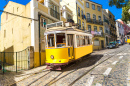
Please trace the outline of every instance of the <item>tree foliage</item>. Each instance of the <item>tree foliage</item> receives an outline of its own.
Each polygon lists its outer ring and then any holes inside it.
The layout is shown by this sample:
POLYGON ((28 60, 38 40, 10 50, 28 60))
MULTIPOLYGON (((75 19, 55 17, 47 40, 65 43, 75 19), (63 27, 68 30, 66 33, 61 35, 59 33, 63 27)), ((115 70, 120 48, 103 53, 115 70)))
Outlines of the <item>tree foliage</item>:
POLYGON ((118 8, 120 8, 128 6, 129 5, 128 1, 129 3, 129 0, 109 0, 109 6, 113 6, 114 5, 118 8))
POLYGON ((130 11, 129 13, 130 5, 130 0, 109 0, 109 6, 116 6, 116 8, 120 9, 118 8, 122 8, 122 20, 127 23, 127 21, 130 21, 130 11))
POLYGON ((125 21, 127 23, 128 20, 129 22, 130 18, 130 13, 129 12, 130 6, 125 6, 127 7, 123 7, 122 10, 122 21, 125 21))

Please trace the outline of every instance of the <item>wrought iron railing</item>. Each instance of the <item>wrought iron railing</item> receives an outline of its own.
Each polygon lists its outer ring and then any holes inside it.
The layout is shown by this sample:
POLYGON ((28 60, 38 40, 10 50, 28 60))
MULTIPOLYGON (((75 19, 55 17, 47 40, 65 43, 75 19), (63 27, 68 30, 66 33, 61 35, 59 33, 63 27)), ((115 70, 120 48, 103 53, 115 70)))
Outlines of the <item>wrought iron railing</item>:
POLYGON ((105 21, 109 26, 109 21, 106 19, 104 19, 104 23, 105 21))
POLYGON ((60 13, 59 13, 53 9, 51 7, 50 10, 50 15, 58 19, 59 21, 60 19, 60 13))
POLYGON ((103 25, 103 21, 93 19, 89 18, 87 18, 86 22, 95 24, 102 25, 103 25))

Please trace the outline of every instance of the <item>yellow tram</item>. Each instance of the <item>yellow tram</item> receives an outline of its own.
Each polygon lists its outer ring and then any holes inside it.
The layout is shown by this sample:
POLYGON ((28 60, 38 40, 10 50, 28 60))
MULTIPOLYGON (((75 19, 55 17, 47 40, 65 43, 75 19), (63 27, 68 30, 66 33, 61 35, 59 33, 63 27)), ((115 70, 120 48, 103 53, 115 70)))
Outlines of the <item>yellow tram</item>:
POLYGON ((61 70, 61 66, 66 65, 69 63, 82 57, 93 52, 92 35, 88 33, 85 33, 84 31, 77 29, 75 28, 77 27, 65 27, 63 24, 63 22, 56 22, 58 23, 49 24, 48 23, 47 28, 45 32, 46 44, 46 59, 47 69, 61 70))
POLYGON ((130 44, 130 32, 128 32, 126 36, 126 42, 130 44))

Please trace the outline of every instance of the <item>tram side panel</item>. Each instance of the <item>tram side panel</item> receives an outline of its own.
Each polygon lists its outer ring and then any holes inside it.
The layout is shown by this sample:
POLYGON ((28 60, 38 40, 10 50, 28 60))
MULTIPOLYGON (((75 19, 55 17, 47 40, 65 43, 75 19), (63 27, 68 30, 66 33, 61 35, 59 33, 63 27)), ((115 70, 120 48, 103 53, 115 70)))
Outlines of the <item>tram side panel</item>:
POLYGON ((93 46, 92 45, 88 45, 88 46, 79 47, 75 48, 75 59, 78 59, 84 56, 93 52, 93 46))

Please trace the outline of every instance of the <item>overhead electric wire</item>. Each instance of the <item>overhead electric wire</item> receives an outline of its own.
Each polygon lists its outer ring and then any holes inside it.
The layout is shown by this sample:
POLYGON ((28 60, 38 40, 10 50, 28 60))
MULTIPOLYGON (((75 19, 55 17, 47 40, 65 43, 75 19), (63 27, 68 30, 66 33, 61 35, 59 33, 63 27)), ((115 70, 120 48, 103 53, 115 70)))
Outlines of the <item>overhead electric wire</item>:
POLYGON ((15 14, 11 13, 6 11, 0 10, 0 12, 8 13, 9 14, 20 17, 32 20, 37 21, 39 20, 37 19, 33 19, 28 17, 22 16, 15 14))

